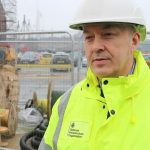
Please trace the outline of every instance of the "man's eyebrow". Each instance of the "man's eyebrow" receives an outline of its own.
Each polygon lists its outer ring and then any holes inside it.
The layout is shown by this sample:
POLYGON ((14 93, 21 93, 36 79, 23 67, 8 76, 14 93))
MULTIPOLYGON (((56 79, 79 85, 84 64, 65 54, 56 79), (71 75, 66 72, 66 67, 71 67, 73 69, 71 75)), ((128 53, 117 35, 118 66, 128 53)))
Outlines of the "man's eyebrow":
MULTIPOLYGON (((101 29, 102 30, 106 30, 111 29, 117 27, 116 25, 110 24, 102 24, 104 25, 100 25, 101 29)), ((90 32, 85 26, 83 29, 83 34, 85 34, 90 33, 90 32)))

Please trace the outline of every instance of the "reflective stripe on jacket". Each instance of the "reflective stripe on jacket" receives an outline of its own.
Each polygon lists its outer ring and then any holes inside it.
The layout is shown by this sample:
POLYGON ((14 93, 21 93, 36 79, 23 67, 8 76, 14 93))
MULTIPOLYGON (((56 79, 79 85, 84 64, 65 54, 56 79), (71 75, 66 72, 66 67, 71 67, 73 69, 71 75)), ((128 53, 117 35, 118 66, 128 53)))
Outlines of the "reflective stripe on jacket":
POLYGON ((146 63, 140 51, 135 51, 134 56, 136 60, 136 66, 133 74, 125 77, 121 76, 117 78, 106 78, 102 79, 101 84, 102 90, 101 90, 96 76, 92 72, 89 68, 87 75, 87 78, 79 83, 72 89, 66 92, 56 103, 53 108, 52 115, 47 129, 43 139, 40 145, 39 150, 102 150, 108 150, 112 149, 117 150, 142 150, 144 147, 144 150, 150 150, 150 82, 150 73, 149 68, 146 63), (103 92, 104 97, 100 96, 101 95, 101 91, 103 92))

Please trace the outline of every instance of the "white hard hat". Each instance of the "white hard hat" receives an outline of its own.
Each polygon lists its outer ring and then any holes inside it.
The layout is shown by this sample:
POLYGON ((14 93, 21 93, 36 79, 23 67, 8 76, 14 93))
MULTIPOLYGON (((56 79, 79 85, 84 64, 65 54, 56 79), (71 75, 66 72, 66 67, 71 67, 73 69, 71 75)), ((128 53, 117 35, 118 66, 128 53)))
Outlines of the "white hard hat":
POLYGON ((111 23, 116 22, 123 23, 127 23, 134 24, 136 28, 137 31, 141 33, 141 40, 143 41, 146 37, 146 26, 144 18, 140 9, 140 8, 135 5, 132 0, 85 0, 84 2, 79 9, 79 10, 74 19, 74 21, 70 26, 70 28, 75 29, 82 30, 82 28, 84 24, 93 23, 109 22, 111 23))

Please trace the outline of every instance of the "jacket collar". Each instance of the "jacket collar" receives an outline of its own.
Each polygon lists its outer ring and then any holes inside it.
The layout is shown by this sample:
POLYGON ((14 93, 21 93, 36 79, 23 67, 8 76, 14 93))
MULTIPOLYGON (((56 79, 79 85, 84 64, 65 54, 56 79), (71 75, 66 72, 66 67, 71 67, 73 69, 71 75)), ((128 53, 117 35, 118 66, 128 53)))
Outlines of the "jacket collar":
MULTIPOLYGON (((121 90, 119 93, 122 94, 117 96, 121 97, 123 96, 127 98, 134 95, 139 93, 143 88, 146 84, 148 81, 150 76, 150 72, 149 68, 144 59, 141 52, 137 50, 135 50, 134 53, 134 57, 136 60, 136 64, 135 68, 134 73, 127 76, 122 76, 115 78, 103 78, 102 81, 102 86, 105 97, 106 99, 108 91, 110 93, 109 89, 110 91, 112 88, 113 94, 116 90, 118 92, 118 89, 121 90), (108 85, 107 86, 103 85, 103 84, 106 79, 108 81, 108 85), (121 91, 123 90, 124 92, 122 93, 121 91)), ((87 75, 87 82, 95 86, 99 86, 98 79, 93 73, 90 68, 88 68, 87 75)))

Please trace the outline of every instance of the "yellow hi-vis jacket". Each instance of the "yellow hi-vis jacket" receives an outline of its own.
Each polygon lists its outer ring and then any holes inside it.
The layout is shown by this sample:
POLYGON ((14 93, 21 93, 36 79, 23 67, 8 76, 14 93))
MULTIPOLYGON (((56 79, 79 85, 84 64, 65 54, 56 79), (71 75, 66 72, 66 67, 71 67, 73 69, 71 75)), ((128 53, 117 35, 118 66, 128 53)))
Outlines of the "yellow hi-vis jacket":
POLYGON ((58 100, 53 108, 52 115, 50 119, 49 125, 46 131, 43 139, 40 145, 39 150, 144 150, 150 150, 150 72, 149 68, 144 59, 140 51, 135 51, 134 56, 136 60, 136 66, 133 74, 126 76, 121 76, 117 78, 103 78, 101 84, 102 89, 101 91, 97 78, 89 68, 87 75, 87 78, 76 85, 72 90, 68 91, 58 100), (104 97, 100 96, 103 90, 104 97))

